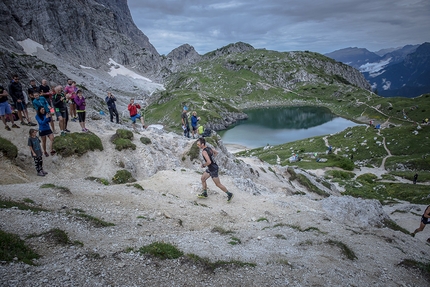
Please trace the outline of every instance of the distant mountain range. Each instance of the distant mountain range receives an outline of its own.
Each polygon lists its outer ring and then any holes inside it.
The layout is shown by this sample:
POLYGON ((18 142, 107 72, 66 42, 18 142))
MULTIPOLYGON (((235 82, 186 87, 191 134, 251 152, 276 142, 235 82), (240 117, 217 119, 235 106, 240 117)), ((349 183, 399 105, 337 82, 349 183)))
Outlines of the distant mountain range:
POLYGON ((427 42, 420 45, 409 45, 402 47, 385 49, 375 52, 371 52, 364 48, 347 48, 339 50, 326 54, 326 56, 353 67, 360 71, 371 85, 373 90, 381 96, 388 97, 394 97, 398 96, 407 97, 416 97, 422 94, 430 93, 430 43, 427 42))

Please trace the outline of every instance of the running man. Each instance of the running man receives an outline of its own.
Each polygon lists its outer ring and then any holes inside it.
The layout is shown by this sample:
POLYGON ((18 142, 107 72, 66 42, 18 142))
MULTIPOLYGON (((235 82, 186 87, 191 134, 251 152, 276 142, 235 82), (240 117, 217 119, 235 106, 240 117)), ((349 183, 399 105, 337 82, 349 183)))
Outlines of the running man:
POLYGON ((196 143, 198 147, 202 150, 202 155, 205 161, 201 166, 203 168, 207 167, 207 168, 201 177, 202 184, 203 188, 203 192, 197 196, 200 198, 207 198, 207 184, 206 182, 209 177, 211 177, 216 186, 227 194, 227 202, 230 202, 233 197, 233 193, 229 192, 225 186, 221 184, 220 180, 218 176, 218 172, 219 168, 214 159, 214 157, 219 153, 214 149, 209 148, 211 147, 206 146, 206 142, 205 138, 199 138, 196 143))
MULTIPOLYGON (((415 237, 415 234, 419 232, 423 231, 424 227, 425 229, 426 224, 430 223, 430 204, 425 210, 421 218, 420 227, 418 228, 412 233, 411 234, 412 237, 415 237)), ((427 242, 430 243, 430 238, 429 239, 428 237, 427 242)))

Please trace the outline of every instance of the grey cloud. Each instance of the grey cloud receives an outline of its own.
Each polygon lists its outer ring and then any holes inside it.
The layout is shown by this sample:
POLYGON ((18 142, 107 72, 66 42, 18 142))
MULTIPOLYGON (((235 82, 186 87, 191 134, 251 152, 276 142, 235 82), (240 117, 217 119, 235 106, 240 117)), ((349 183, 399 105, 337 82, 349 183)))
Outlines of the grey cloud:
POLYGON ((263 1, 200 1, 196 0, 176 1, 148 1, 128 0, 129 6, 136 25, 148 36, 151 42, 162 55, 181 45, 187 43, 193 46, 200 53, 205 53, 237 41, 247 42, 257 48, 265 48, 278 51, 301 50, 308 50, 324 53, 351 46, 368 48, 370 50, 378 50, 384 48, 423 43, 429 39, 430 18, 427 14, 430 10, 430 1, 394 0, 338 0, 316 1, 312 0, 292 1, 269 0, 263 1))

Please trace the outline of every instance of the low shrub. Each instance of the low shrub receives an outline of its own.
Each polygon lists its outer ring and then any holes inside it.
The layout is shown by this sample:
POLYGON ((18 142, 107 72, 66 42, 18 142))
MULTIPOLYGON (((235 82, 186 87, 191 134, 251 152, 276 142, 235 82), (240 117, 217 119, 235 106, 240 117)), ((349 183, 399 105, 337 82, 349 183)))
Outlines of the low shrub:
POLYGON ((113 183, 117 184, 130 183, 135 182, 136 180, 129 171, 125 170, 118 170, 112 179, 113 183))
POLYGON ((101 139, 93 133, 89 132, 90 133, 70 133, 63 136, 56 137, 53 144, 53 148, 63 157, 68 157, 74 155, 80 156, 84 154, 89 151, 93 151, 97 149, 98 150, 103 151, 103 145, 101 139))
POLYGON ((150 139, 146 137, 141 137, 140 140, 143 144, 147 145, 152 143, 150 139))
POLYGON ((8 140, 1 137, 0 138, 0 152, 1 152, 8 158, 12 160, 13 159, 17 157, 18 150, 16 146, 11 142, 8 140))
POLYGON ((111 137, 111 142, 115 145, 115 149, 119 151, 126 149, 131 149, 135 150, 137 146, 130 141, 133 139, 133 134, 131 131, 123 129, 118 129, 115 134, 111 137))

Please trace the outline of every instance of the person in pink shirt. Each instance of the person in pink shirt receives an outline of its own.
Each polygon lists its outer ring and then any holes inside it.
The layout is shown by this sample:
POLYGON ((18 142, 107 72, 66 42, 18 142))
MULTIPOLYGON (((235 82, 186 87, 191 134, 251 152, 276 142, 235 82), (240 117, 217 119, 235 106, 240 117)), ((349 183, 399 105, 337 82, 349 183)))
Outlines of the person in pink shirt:
POLYGON ((78 89, 76 86, 76 82, 71 80, 72 79, 68 79, 67 82, 67 84, 64 89, 64 93, 66 94, 66 98, 68 99, 69 107, 69 115, 71 118, 71 120, 75 122, 77 119, 77 115, 76 111, 77 109, 76 104, 74 100, 76 96, 76 93, 78 89))
POLYGON ((87 132, 89 131, 85 126, 85 120, 86 114, 85 110, 86 104, 84 96, 83 98, 83 94, 82 90, 79 89, 77 92, 77 96, 75 97, 75 101, 77 108, 77 112, 79 120, 79 123, 81 127, 83 132, 87 132))

